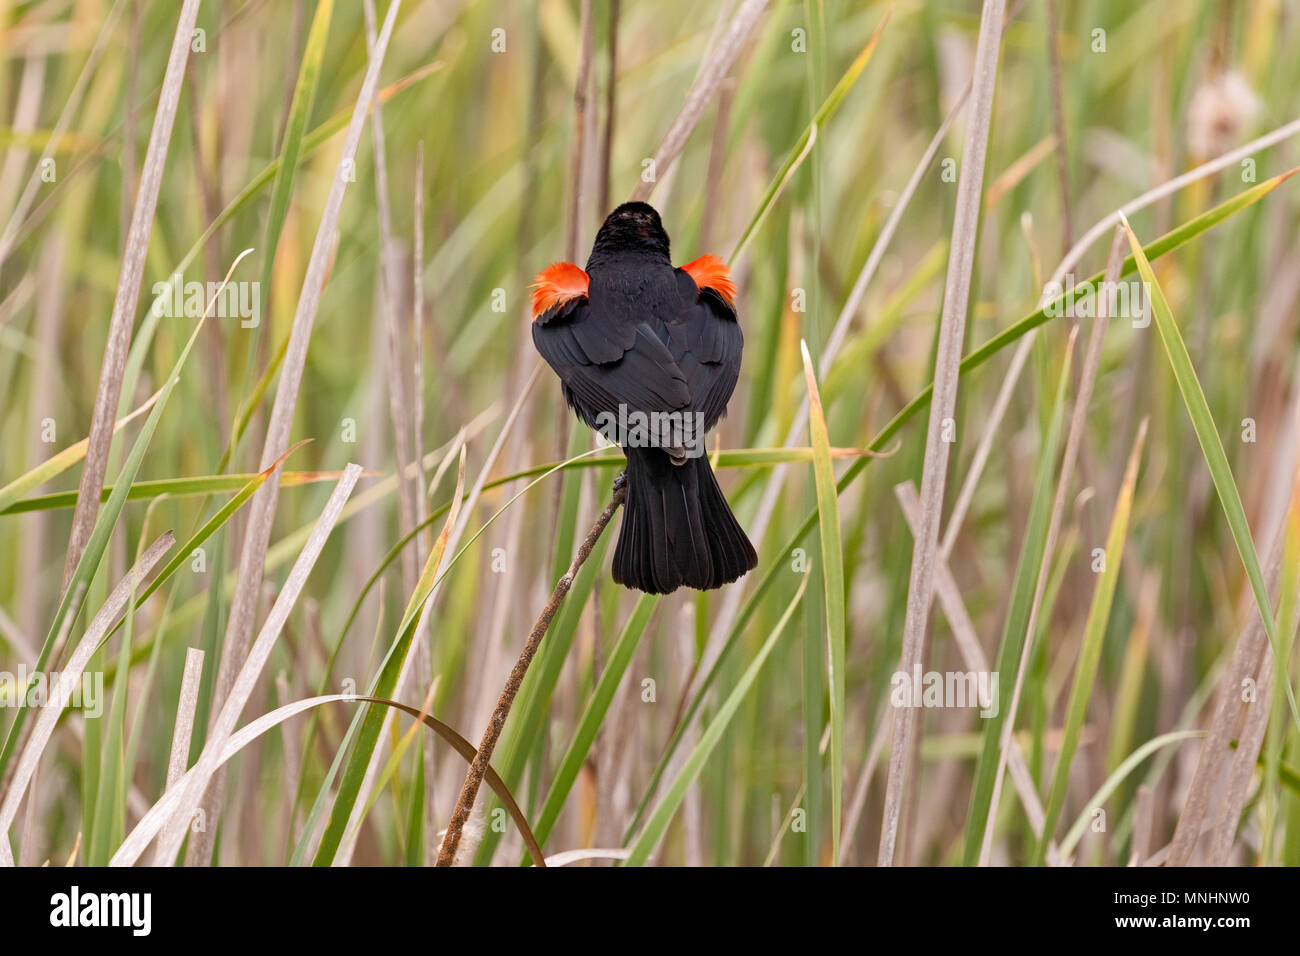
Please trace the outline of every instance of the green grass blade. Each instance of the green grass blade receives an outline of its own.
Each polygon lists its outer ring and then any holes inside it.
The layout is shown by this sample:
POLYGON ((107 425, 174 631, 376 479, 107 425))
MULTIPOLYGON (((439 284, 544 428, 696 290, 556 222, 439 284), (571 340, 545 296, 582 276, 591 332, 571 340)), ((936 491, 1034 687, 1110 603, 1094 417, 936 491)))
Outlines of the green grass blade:
MULTIPOLYGON (((581 480, 572 480, 567 476, 562 476, 558 510, 555 525, 555 538, 551 559, 551 577, 556 580, 567 568, 571 560, 576 529, 577 515, 582 484, 581 480)), ((579 456, 588 444, 588 437, 585 428, 571 427, 567 452, 569 458, 579 456)))
MULTIPOLYGON (((177 478, 136 481, 129 487, 127 501, 153 500, 164 497, 172 498, 213 495, 228 492, 241 492, 252 482, 263 482, 266 476, 266 472, 225 475, 211 475, 177 478)), ((25 498, 0 511, 0 516, 55 510, 66 510, 75 504, 76 492, 72 491, 25 498)), ((287 472, 282 475, 282 487, 337 481, 343 472, 328 472, 287 472)), ((117 485, 105 485, 101 499, 107 501, 117 485)))
POLYGON ((1063 858, 1068 858, 1082 837, 1092 819, 1092 811, 1103 804, 1130 773, 1155 751, 1167 745, 1194 738, 1207 736, 1204 731, 1177 731, 1161 735, 1145 743, 1124 760, 1107 778, 1103 785, 1087 804, 1084 810, 1076 820, 1060 845, 1060 851, 1063 858))
MULTIPOLYGON (((1143 281, 1147 289, 1160 338, 1210 472, 1216 492, 1250 583, 1275 659, 1287 659, 1279 645, 1276 621, 1245 511, 1211 412, 1178 327, 1148 259, 1127 221, 1122 219, 1143 281)), ((1279 674, 1296 727, 1300 729, 1300 714, 1288 674, 1279 674)))
MULTIPOLYGON (((87 865, 105 867, 111 856, 111 847, 119 845, 125 834, 125 807, 130 774, 126 736, 126 709, 130 680, 114 680, 112 699, 105 723, 102 753, 97 772, 98 777, 94 803, 89 815, 93 823, 85 836, 87 865)), ((126 632, 119 646, 117 674, 128 675, 128 664, 136 603, 128 601, 125 614, 117 627, 125 626, 126 632)), ((134 560, 139 563, 150 540, 149 527, 154 504, 146 513, 134 560)))
POLYGON ((887 10, 867 44, 829 93, 815 114, 811 122, 792 147, 777 173, 767 188, 758 206, 729 257, 733 263, 739 258, 767 216, 776 200, 805 156, 820 128, 832 117, 867 65, 893 10, 892 6, 887 10))
MULTIPOLYGON (((241 490, 247 483, 258 478, 257 473, 238 473, 144 480, 133 483, 128 493, 128 501, 147 500, 162 496, 173 497, 200 496, 241 490)), ((791 448, 754 448, 725 450, 719 453, 716 467, 733 468, 760 468, 785 463, 801 463, 813 460, 813 449, 806 447, 791 448)), ((561 463, 543 463, 484 483, 484 490, 547 473, 557 468, 564 470, 616 467, 623 465, 625 458, 617 451, 603 451, 587 458, 573 458, 561 463)), ((73 508, 77 492, 69 491, 15 499, 4 495, 0 500, 9 502, 0 508, 0 516, 73 508)), ((337 471, 319 472, 284 472, 281 477, 281 487, 337 481, 343 472, 337 471)), ((41 474, 35 469, 11 483, 23 494, 74 464, 78 455, 50 474, 41 474)), ((863 450, 837 447, 830 450, 833 458, 851 458, 873 454, 863 450)), ((114 486, 106 485, 102 491, 103 500, 107 500, 114 486)), ((78 446, 71 446, 59 455, 77 451, 78 446)), ((445 502, 439 512, 426 521, 431 520, 447 510, 445 502)), ((39 467, 54 463, 54 457, 39 467)))
POLYGON ((822 561, 822 577, 825 595, 830 685, 830 735, 832 834, 832 865, 838 865, 842 808, 845 687, 846 621, 844 570, 837 491, 831 461, 828 431, 807 342, 800 342, 809 397, 809 427, 814 456, 813 469, 815 478, 822 561))
POLYGON ((291 101, 288 121, 276 168, 265 234, 260 290, 264 296, 268 294, 279 238, 288 212, 305 130, 315 99, 335 0, 318 0, 303 54, 291 101))

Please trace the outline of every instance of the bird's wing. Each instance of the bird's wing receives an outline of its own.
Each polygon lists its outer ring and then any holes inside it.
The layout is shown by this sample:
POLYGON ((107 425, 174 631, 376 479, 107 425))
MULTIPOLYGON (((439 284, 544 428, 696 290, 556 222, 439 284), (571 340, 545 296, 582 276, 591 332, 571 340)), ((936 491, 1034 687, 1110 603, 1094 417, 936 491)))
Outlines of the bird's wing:
POLYGON ((692 401, 686 379, 670 351, 645 323, 637 323, 625 317, 601 316, 593 309, 587 297, 585 280, 580 287, 571 272, 564 296, 555 294, 556 285, 548 285, 546 277, 556 266, 542 273, 535 288, 532 330, 535 347, 560 378, 574 407, 589 422, 602 412, 618 416, 620 404, 628 411, 663 412, 681 409, 692 401))
POLYGON ((672 351, 685 375, 692 399, 692 409, 703 413, 706 427, 711 429, 724 412, 738 379, 743 347, 743 338, 734 304, 735 288, 725 267, 715 256, 705 256, 677 270, 683 300, 687 303, 680 320, 670 325, 672 351))

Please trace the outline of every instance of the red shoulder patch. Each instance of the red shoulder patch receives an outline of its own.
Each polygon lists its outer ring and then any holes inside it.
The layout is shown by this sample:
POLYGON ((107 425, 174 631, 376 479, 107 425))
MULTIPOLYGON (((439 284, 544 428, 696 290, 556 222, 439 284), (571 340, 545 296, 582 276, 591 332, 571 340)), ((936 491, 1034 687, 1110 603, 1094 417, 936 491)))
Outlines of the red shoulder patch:
POLYGON ((538 274, 532 286, 532 320, 534 321, 546 312, 575 298, 587 296, 589 287, 589 276, 575 264, 567 262, 558 262, 548 267, 538 274))
POLYGON ((711 289, 716 293, 734 310, 735 302, 736 286, 725 263, 719 257, 712 255, 704 255, 681 267, 686 272, 691 276, 700 291, 711 289))

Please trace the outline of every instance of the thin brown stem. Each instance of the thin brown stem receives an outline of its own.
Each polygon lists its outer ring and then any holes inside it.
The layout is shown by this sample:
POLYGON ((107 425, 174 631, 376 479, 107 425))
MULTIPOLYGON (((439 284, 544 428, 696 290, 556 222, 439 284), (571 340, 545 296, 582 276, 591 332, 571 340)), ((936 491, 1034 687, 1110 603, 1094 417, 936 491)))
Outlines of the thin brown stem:
POLYGON ((496 745, 527 671, 560 605, 572 586, 574 579, 617 510, 624 502, 627 492, 626 476, 620 475, 615 481, 610 502, 598 517, 582 542, 567 572, 558 580, 548 601, 534 625, 522 651, 504 686, 470 767, 441 844, 435 866, 450 866, 457 851, 464 825, 468 818, 487 770, 496 745))

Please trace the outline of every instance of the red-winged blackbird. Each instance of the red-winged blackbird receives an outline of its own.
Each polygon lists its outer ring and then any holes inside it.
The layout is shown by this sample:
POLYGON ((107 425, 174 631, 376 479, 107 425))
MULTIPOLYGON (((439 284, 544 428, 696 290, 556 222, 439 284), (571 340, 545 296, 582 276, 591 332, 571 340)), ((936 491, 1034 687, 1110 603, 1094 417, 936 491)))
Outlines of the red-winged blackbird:
POLYGON ((709 254, 677 269, 670 264, 669 239, 655 210, 646 203, 629 202, 613 210, 597 233, 585 270, 563 261, 540 272, 533 287, 532 334, 538 351, 561 379, 564 396, 581 420, 623 446, 627 460, 625 513, 612 567, 614 581, 648 593, 668 593, 683 585, 699 589, 717 588, 740 577, 757 564, 755 551, 728 506, 708 462, 703 436, 723 415, 739 374, 743 341, 735 309, 735 286, 723 261, 709 254))

